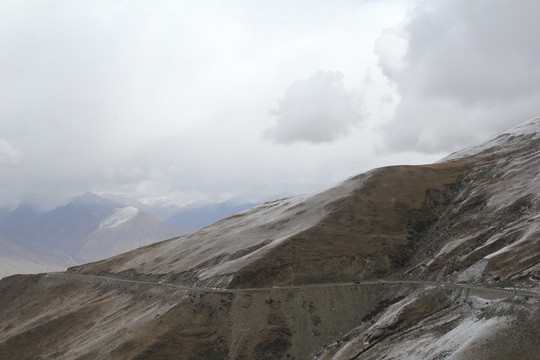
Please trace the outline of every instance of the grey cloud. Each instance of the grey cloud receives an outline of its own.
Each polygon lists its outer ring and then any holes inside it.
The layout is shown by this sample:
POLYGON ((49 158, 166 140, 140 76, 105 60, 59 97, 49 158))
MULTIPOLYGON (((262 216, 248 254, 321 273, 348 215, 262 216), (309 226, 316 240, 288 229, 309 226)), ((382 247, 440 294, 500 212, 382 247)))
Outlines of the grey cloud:
POLYGON ((485 137, 534 116, 539 112, 540 96, 540 66, 540 34, 537 30, 537 15, 540 11, 540 3, 533 0, 516 2, 481 0, 475 1, 458 0, 421 2, 409 15, 407 23, 400 28, 385 33, 379 40, 375 48, 383 73, 396 84, 401 100, 392 119, 381 128, 390 150, 412 149, 428 152, 451 151, 481 140, 485 137))
POLYGON ((362 116, 359 101, 354 92, 347 90, 343 82, 343 76, 340 72, 324 71, 319 71, 307 79, 294 82, 286 92, 283 98, 278 103, 278 107, 270 112, 277 117, 276 125, 268 129, 263 133, 264 137, 279 143, 292 143, 298 141, 303 141, 311 143, 328 143, 348 134, 351 127, 357 124, 362 120, 362 116))
POLYGON ((367 156, 356 145, 368 147, 369 133, 350 130, 363 121, 359 104, 369 104, 367 92, 362 100, 344 85, 344 79, 364 89, 377 88, 376 84, 364 85, 365 67, 374 65, 375 57, 368 53, 373 40, 388 21, 402 16, 405 5, 392 2, 338 1, 330 8, 322 2, 303 4, 284 1, 274 2, 170 1, 148 2, 117 0, 78 1, 38 0, 0 1, 0 136, 9 146, 3 144, 0 183, 0 203, 15 203, 31 190, 62 202, 75 194, 87 191, 129 194, 137 198, 170 197, 191 201, 196 197, 222 199, 230 194, 297 192, 311 191, 353 172, 362 161, 343 160, 349 146, 376 165, 377 156, 367 156), (345 75, 323 72, 292 87, 276 107, 275 126, 265 132, 269 141, 259 141, 264 128, 272 126, 259 118, 268 119, 268 99, 282 93, 288 81, 307 77, 320 69, 340 69, 345 75), (349 133, 349 137, 328 146, 297 146, 294 157, 289 156, 290 148, 274 144, 294 141, 331 142, 349 133), (314 106, 300 106, 303 100, 313 102, 314 106))

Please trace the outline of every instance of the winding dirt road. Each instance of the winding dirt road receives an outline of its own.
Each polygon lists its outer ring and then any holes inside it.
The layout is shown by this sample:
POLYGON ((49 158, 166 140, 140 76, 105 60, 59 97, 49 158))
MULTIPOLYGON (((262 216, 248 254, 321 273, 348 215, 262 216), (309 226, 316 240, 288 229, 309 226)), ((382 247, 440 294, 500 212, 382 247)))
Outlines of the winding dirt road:
POLYGON ((405 284, 416 285, 423 285, 454 289, 465 289, 474 293, 484 293, 495 298, 505 298, 519 295, 540 298, 540 293, 530 291, 522 289, 511 289, 503 288, 478 286, 460 283, 455 283, 415 280, 390 280, 360 281, 337 283, 315 284, 295 285, 283 286, 268 288, 243 288, 237 289, 202 287, 193 287, 161 282, 126 279, 107 276, 54 272, 46 274, 46 278, 59 279, 69 279, 93 283, 97 281, 112 282, 131 283, 155 286, 160 286, 196 292, 232 293, 251 292, 261 292, 313 288, 343 286, 382 285, 401 285, 405 284))

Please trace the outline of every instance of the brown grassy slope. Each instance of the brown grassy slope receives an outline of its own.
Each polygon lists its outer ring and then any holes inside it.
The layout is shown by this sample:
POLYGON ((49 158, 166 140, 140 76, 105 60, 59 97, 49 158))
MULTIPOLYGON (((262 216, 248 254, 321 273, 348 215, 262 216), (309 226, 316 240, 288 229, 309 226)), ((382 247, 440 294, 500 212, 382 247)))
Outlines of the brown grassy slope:
POLYGON ((536 287, 540 278, 540 229, 539 225, 540 203, 540 139, 526 135, 514 138, 509 137, 507 141, 463 160, 468 162, 472 165, 461 180, 462 186, 450 205, 433 225, 423 235, 415 255, 411 258, 409 276, 416 278, 437 278, 449 281, 461 281, 487 283, 497 282, 501 286, 513 286, 536 287))
MULTIPOLYGON (((201 296, 180 291, 168 291, 167 288, 99 281, 91 282, 51 279, 39 276, 18 276, 2 280, 0 284, 0 359, 118 359, 152 359, 175 358, 184 359, 207 358, 224 358, 218 357, 199 356, 201 351, 209 353, 216 350, 217 343, 228 336, 226 321, 230 308, 224 305, 228 295, 214 294, 210 296, 201 296)), ((227 351, 225 346, 220 351, 227 351)))
POLYGON ((377 285, 365 287, 345 286, 291 290, 274 290, 232 293, 176 290, 167 287, 99 279, 77 280, 38 276, 16 276, 0 280, 0 359, 20 360, 33 359, 77 360, 92 359, 148 359, 306 359, 312 351, 342 335, 357 324, 382 299, 394 299, 400 293, 408 294, 412 289, 377 285))
POLYGON ((466 172, 467 166, 459 161, 425 166, 397 166, 378 169, 364 184, 350 195, 329 205, 329 214, 315 226, 293 236, 284 243, 268 252, 264 257, 250 264, 235 274, 231 287, 261 287, 279 284, 299 284, 319 282, 347 281, 388 276, 406 262, 413 250, 416 233, 423 231, 430 224, 437 219, 437 215, 451 200, 460 175, 466 172))

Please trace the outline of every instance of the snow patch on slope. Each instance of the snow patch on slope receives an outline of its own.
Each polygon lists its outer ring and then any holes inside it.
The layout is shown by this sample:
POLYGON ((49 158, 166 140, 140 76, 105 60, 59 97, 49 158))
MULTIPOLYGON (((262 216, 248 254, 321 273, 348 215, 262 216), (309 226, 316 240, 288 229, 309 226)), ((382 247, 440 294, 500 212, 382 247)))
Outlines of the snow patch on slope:
POLYGON ((443 335, 435 336, 429 334, 397 344, 392 349, 387 358, 398 359, 431 359, 446 358, 451 359, 462 358, 471 345, 484 341, 498 331, 504 331, 510 320, 505 317, 494 317, 489 319, 466 318, 459 325, 443 335))
POLYGON ((123 208, 119 208, 115 209, 113 214, 101 222, 99 226, 100 230, 114 227, 128 221, 134 217, 139 213, 138 209, 134 207, 125 207, 123 208))
POLYGON ((485 259, 482 259, 469 267, 458 276, 456 280, 458 282, 469 282, 480 281, 482 277, 484 271, 489 262, 485 259))
POLYGON ((503 253, 510 251, 515 246, 527 241, 534 243, 537 238, 537 236, 540 232, 540 213, 539 215, 532 217, 530 225, 524 229, 524 234, 516 241, 484 257, 486 259, 491 259, 503 253))

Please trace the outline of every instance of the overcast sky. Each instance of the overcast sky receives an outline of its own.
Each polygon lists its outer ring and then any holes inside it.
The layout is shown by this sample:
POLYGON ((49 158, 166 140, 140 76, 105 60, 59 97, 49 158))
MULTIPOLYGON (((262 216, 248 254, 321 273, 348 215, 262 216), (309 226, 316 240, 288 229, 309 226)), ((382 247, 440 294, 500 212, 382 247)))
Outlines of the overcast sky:
POLYGON ((315 191, 372 168, 391 164, 432 162, 451 152, 476 143, 540 113, 540 32, 536 29, 540 3, 535 0, 502 0, 398 1, 386 0, 240 1, 0 0, 0 204, 10 206, 35 193, 60 203, 84 191, 127 195, 146 202, 171 201, 181 206, 188 203, 225 200, 256 201, 284 193, 295 194, 315 191))

